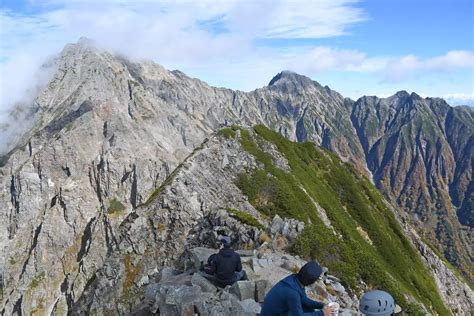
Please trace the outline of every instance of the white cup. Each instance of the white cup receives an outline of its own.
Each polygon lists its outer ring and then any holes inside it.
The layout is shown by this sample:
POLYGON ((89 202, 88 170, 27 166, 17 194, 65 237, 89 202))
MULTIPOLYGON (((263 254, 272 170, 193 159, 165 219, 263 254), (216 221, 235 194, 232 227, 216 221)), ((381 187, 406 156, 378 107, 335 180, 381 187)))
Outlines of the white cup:
POLYGON ((339 312, 340 305, 336 302, 330 302, 328 305, 331 310, 330 315, 333 316, 337 316, 339 312))

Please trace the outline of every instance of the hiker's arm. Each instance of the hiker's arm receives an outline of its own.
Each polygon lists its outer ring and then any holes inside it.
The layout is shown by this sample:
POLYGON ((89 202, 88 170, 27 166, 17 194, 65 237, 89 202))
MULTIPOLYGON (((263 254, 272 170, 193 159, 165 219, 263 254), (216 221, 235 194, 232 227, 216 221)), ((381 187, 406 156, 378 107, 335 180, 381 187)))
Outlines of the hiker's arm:
POLYGON ((211 274, 211 275, 215 273, 217 269, 216 261, 217 261, 215 257, 214 260, 212 260, 209 268, 207 272, 206 270, 206 273, 211 274))
POLYGON ((302 307, 301 296, 299 295, 294 295, 292 294, 287 296, 286 300, 289 308, 289 314, 287 315, 298 316, 303 316, 304 312, 302 307))
POLYGON ((288 315, 295 316, 301 316, 305 315, 305 313, 303 309, 303 303, 301 295, 293 291, 290 292, 286 298, 286 301, 288 305, 289 311, 288 315))
POLYGON ((305 295, 301 297, 301 300, 302 304, 305 308, 316 309, 323 309, 324 305, 323 303, 316 301, 312 300, 305 295))
POLYGON ((237 254, 238 258, 237 262, 236 271, 239 272, 242 270, 242 267, 240 255, 237 254))

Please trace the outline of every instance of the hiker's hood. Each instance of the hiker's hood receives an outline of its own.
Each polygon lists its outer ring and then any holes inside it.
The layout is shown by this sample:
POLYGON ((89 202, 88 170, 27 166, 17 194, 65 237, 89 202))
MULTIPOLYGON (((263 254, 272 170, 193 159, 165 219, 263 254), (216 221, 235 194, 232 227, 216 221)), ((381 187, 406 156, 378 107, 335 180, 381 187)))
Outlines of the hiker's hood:
POLYGON ((221 249, 219 253, 223 256, 225 257, 229 257, 233 256, 234 252, 234 250, 230 248, 225 248, 221 249))

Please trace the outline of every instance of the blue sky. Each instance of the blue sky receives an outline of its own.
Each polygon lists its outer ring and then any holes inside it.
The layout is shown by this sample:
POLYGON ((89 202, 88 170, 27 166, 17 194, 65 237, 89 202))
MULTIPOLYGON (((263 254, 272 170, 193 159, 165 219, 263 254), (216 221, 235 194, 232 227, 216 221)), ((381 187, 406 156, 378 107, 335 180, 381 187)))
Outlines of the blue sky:
POLYGON ((474 104, 474 2, 469 0, 372 0, 362 1, 340 0, 262 0, 258 1, 218 0, 187 1, 115 0, 30 0, 24 1, 2 0, 0 7, 0 57, 1 109, 5 109, 20 98, 25 87, 33 85, 38 78, 37 69, 45 59, 59 52, 66 43, 76 42, 80 36, 89 37, 105 48, 128 56, 133 59, 151 59, 170 69, 179 69, 212 85, 248 91, 266 85, 277 72, 287 69, 303 74, 354 99, 364 95, 388 96, 399 90, 413 91, 423 96, 445 97, 451 104, 474 104))

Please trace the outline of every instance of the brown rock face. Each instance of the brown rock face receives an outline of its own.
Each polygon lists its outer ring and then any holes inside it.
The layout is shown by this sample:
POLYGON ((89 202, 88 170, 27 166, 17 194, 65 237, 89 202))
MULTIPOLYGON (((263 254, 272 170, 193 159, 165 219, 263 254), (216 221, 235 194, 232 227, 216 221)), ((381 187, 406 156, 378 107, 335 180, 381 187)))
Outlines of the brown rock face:
POLYGON ((385 99, 374 97, 363 97, 354 103, 351 119, 355 127, 364 150, 368 167, 372 171, 374 183, 393 201, 400 205, 422 236, 441 247, 446 258, 464 271, 468 277, 472 279, 472 264, 473 258, 472 249, 472 213, 472 171, 474 132, 473 109, 460 107, 452 108, 441 99, 421 98, 413 93, 409 95, 405 92, 400 92, 393 96, 385 99))

